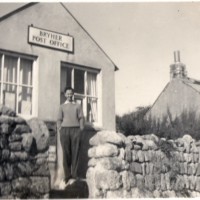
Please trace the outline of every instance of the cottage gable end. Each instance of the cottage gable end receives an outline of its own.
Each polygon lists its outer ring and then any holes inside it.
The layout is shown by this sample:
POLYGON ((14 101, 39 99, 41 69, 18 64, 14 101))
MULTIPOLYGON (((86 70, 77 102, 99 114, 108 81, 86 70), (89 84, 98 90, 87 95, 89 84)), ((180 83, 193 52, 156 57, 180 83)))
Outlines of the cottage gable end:
MULTIPOLYGON (((97 66, 99 69, 103 67, 110 67, 112 66, 114 70, 118 69, 113 62, 97 43, 81 25, 69 11, 64 4, 60 3, 30 3, 0 18, 0 25, 1 31, 0 33, 1 39, 4 35, 4 41, 0 40, 0 49, 10 49, 15 50, 18 52, 23 52, 26 50, 27 53, 38 55, 38 47, 33 45, 28 44, 28 26, 32 25, 36 27, 64 34, 68 34, 76 39, 74 42, 74 49, 76 55, 64 52, 63 51, 63 55, 67 56, 68 61, 78 64, 81 59, 81 64, 85 64, 87 66, 97 66), (100 57, 100 62, 96 61, 95 57, 100 57), (85 56, 80 54, 79 52, 84 52, 85 56), (14 44, 16 39, 19 44, 14 44), (81 55, 81 58, 77 56, 77 55, 81 55)), ((47 51, 52 52, 48 49, 47 51)))

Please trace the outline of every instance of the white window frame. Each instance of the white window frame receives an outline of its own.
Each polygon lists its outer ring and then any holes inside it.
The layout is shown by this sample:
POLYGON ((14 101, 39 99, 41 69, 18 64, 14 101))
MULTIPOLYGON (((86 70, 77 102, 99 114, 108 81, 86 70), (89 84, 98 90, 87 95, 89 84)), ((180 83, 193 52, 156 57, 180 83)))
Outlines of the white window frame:
POLYGON ((101 106, 101 102, 100 83, 101 70, 99 69, 95 69, 90 67, 82 66, 70 63, 62 62, 61 63, 61 68, 64 67, 69 68, 72 70, 71 81, 71 87, 74 88, 74 70, 76 69, 84 71, 84 94, 76 93, 75 91, 74 96, 75 99, 79 97, 82 98, 83 108, 81 109, 83 109, 85 120, 87 117, 87 98, 96 98, 97 100, 97 120, 96 122, 92 122, 84 121, 89 125, 98 126, 98 127, 102 125, 101 115, 101 111, 102 107, 101 106), (96 96, 88 95, 87 92, 87 74, 89 73, 87 72, 96 74, 96 88, 97 92, 96 96))
POLYGON ((16 86, 17 87, 16 104, 16 109, 15 111, 17 115, 22 117, 26 119, 29 119, 33 117, 37 117, 38 115, 38 108, 37 110, 38 100, 38 77, 37 56, 28 55, 21 53, 4 50, 1 50, 0 48, 1 66, 1 74, 0 81, 1 85, 0 94, 1 98, 0 99, 0 103, 3 104, 3 84, 11 84, 16 86), (19 113, 18 112, 18 101, 19 87, 28 87, 32 89, 32 102, 31 100, 32 106, 32 113, 31 115, 27 115, 19 113), (4 81, 4 66, 5 56, 10 56, 14 58, 17 58, 17 83, 13 83, 7 82, 4 81), (19 78, 20 72, 19 74, 20 67, 20 63, 21 59, 25 59, 33 61, 32 62, 32 86, 19 83, 19 78))

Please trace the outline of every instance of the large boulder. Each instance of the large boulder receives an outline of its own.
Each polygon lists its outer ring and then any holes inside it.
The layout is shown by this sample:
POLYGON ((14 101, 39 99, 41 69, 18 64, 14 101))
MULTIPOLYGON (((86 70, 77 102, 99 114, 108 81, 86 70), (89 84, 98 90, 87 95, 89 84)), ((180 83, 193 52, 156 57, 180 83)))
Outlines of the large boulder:
POLYGON ((36 145, 38 153, 39 152, 43 152, 47 150, 49 145, 49 132, 47 127, 45 123, 41 120, 37 118, 33 118, 29 120, 28 119, 27 123, 31 129, 32 130, 32 134, 36 141, 36 145))
POLYGON ((115 131, 98 131, 96 135, 91 138, 89 142, 90 142, 91 145, 96 146, 100 144, 110 143, 118 145, 122 145, 123 144, 125 140, 125 136, 122 135, 122 134, 114 132, 115 131))

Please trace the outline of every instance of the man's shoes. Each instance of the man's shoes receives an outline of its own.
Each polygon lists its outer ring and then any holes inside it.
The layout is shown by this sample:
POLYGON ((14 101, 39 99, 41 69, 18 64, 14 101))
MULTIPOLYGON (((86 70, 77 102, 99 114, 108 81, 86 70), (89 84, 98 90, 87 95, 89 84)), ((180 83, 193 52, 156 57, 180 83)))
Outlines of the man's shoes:
POLYGON ((65 181, 63 180, 62 179, 59 185, 59 189, 62 190, 64 190, 65 189, 67 185, 65 181))
POLYGON ((69 179, 66 185, 66 186, 71 185, 77 180, 73 179, 69 179))

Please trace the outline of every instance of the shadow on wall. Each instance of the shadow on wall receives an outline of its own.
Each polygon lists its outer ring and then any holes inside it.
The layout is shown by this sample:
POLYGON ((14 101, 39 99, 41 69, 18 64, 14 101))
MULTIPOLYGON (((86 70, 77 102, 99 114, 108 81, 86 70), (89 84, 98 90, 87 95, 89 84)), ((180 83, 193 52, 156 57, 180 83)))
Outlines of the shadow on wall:
POLYGON ((84 128, 84 129, 82 133, 81 142, 80 150, 80 154, 78 170, 78 174, 80 178, 86 178, 86 174, 88 167, 88 160, 89 162, 88 151, 90 147, 91 149, 91 145, 89 143, 90 138, 94 136, 99 130, 97 130, 94 128, 88 125, 84 128))

